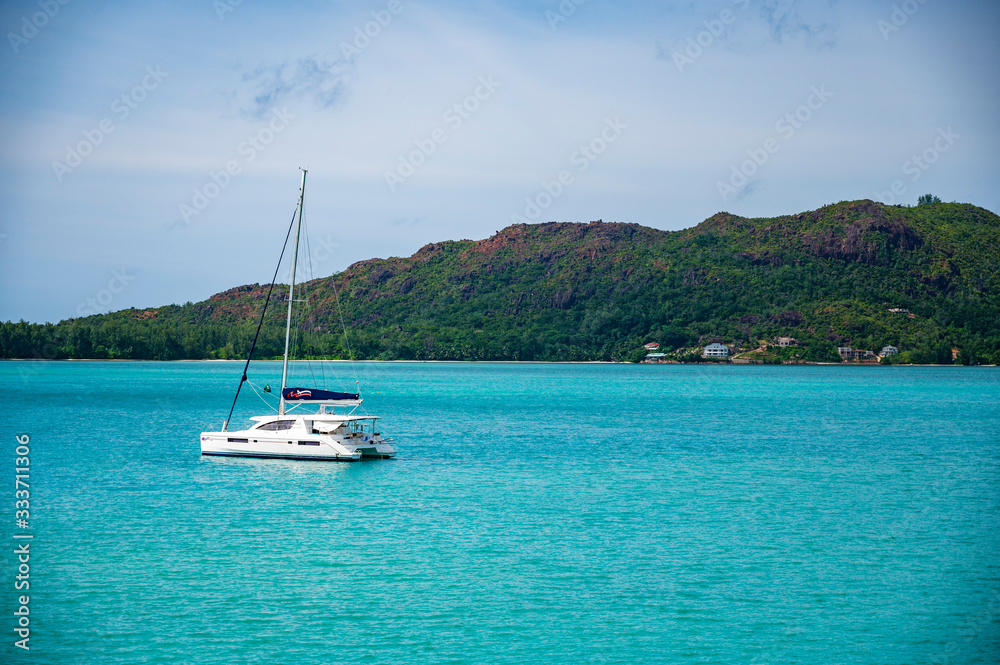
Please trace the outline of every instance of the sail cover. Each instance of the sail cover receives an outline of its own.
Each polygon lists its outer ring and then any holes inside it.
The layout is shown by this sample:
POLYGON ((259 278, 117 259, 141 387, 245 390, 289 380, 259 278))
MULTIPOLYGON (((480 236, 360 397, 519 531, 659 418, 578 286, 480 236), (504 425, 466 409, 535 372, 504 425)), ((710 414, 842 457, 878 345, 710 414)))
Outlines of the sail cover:
POLYGON ((317 389, 303 388, 286 388, 282 390, 282 397, 287 401, 325 401, 356 400, 360 397, 358 394, 335 392, 317 389))

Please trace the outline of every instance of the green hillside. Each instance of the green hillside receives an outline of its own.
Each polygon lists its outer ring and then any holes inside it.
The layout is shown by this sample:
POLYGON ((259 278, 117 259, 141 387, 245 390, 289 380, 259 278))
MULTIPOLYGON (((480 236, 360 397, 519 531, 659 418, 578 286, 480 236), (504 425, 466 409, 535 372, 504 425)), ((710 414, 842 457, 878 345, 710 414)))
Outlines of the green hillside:
MULTIPOLYGON (((512 226, 485 240, 432 243, 408 258, 373 259, 356 263, 342 273, 303 284, 311 309, 296 326, 301 354, 347 358, 334 290, 336 285, 355 357, 386 359, 538 360, 637 360, 644 355, 641 345, 652 340, 690 360, 693 348, 717 341, 749 349, 778 336, 795 337, 801 345, 771 357, 837 362, 837 345, 877 351, 887 344, 900 348, 896 362, 952 362, 952 348, 960 350, 956 362, 971 364, 1000 362, 1000 216, 969 204, 941 203, 911 207, 886 206, 865 200, 831 205, 812 212, 774 218, 748 219, 721 212, 689 230, 668 232, 622 223, 553 223, 512 226), (889 308, 906 308, 913 316, 888 312, 889 308)), ((56 325, 0 323, 0 353, 4 357, 154 358, 159 359, 240 357, 246 354, 268 285, 254 285, 233 288, 199 303, 118 312, 64 321, 56 325)), ((282 350, 284 308, 272 302, 256 357, 277 356, 282 350)))

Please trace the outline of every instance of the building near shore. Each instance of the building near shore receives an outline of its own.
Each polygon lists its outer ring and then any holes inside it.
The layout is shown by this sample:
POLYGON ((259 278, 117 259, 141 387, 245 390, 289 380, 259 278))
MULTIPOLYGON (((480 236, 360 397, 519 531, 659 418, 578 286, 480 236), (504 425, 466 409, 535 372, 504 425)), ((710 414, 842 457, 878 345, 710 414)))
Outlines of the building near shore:
POLYGON ((890 345, 887 345, 877 354, 881 357, 885 357, 898 354, 899 352, 898 348, 890 345))
POLYGON ((868 350, 853 349, 850 347, 838 347, 837 350, 842 360, 867 360, 875 358, 875 354, 868 350))
POLYGON ((728 347, 722 344, 717 343, 713 343, 704 348, 703 356, 710 358, 726 358, 730 355, 730 351, 728 347))

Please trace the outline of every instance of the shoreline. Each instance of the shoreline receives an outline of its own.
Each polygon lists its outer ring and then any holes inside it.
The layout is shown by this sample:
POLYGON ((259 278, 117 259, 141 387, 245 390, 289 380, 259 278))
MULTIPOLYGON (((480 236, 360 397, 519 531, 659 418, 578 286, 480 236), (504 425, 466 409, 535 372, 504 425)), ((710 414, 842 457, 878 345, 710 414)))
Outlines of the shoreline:
MULTIPOLYGON (((401 363, 424 364, 533 364, 560 365, 594 365, 679 366, 705 367, 714 366, 765 367, 793 367, 812 366, 835 367, 927 367, 931 368, 998 367, 994 364, 971 365, 951 364, 911 364, 851 363, 813 362, 791 363, 720 363, 716 362, 694 363, 675 362, 671 363, 634 363, 614 361, 548 361, 538 360, 526 361, 504 360, 332 360, 313 359, 290 361, 295 363, 312 362, 339 363, 401 363)), ((0 362, 60 363, 65 362, 97 362, 120 363, 125 362, 148 363, 245 363, 246 359, 190 359, 168 360, 140 359, 98 359, 76 358, 57 359, 31 358, 1 358, 0 362)), ((281 358, 270 360, 255 360, 254 362, 270 362, 281 363, 281 358)))

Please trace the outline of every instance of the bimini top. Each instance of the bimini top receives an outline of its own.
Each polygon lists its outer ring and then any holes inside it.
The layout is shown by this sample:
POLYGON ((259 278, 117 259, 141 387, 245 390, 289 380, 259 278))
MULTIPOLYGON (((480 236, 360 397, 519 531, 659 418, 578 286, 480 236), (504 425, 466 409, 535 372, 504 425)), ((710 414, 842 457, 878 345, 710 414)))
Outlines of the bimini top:
POLYGON ((285 401, 321 401, 325 402, 346 401, 357 401, 359 398, 359 394, 327 391, 326 390, 302 388, 286 388, 282 390, 282 396, 285 401))

